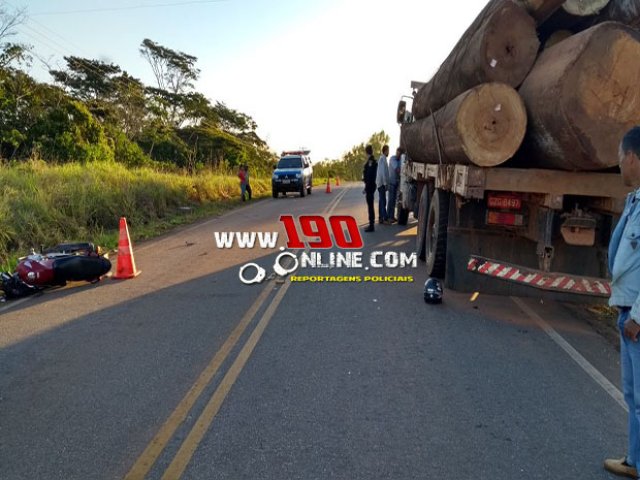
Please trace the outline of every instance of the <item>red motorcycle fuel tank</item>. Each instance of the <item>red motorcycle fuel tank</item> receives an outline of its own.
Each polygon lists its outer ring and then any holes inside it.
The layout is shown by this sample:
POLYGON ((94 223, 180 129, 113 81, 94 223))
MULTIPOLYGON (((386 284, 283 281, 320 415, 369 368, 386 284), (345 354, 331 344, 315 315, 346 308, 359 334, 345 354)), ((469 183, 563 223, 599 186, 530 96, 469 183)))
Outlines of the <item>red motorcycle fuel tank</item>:
POLYGON ((20 279, 27 284, 34 286, 45 286, 54 284, 54 276, 53 259, 41 256, 42 255, 30 255, 21 261, 18 265, 16 270, 20 279))

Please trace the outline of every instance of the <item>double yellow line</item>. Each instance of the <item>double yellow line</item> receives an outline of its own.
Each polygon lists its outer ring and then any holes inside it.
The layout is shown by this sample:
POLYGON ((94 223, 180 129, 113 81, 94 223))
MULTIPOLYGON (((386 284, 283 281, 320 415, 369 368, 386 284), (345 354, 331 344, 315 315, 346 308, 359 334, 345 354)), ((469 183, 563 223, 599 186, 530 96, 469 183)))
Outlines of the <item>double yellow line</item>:
MULTIPOLYGON (((143 480, 149 472, 173 436, 210 382, 216 374, 268 297, 272 290, 271 280, 265 287, 190 389, 154 437, 126 475, 124 480, 143 480)), ((198 446, 211 425, 231 388, 237 379, 291 284, 288 280, 281 287, 265 311, 254 330, 212 396, 162 477, 162 480, 177 480, 182 476, 198 446)), ((335 209, 348 190, 344 188, 326 207, 322 215, 330 215, 335 209)))

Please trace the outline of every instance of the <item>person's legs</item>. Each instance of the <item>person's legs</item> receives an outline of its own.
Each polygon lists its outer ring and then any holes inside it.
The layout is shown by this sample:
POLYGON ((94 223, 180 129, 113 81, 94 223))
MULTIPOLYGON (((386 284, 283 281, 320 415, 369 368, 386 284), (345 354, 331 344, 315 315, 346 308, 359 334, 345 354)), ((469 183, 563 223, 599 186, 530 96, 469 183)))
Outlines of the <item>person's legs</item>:
POLYGON ((374 197, 374 191, 366 191, 366 200, 368 208, 368 212, 369 228, 374 229, 375 220, 374 197))
POLYGON ((240 188, 241 186, 241 198, 243 202, 245 201, 246 185, 247 184, 241 183, 240 188))
POLYGON ((397 184, 390 184, 389 186, 387 206, 387 218, 390 220, 394 220, 396 219, 395 215, 395 211, 397 195, 397 184))
POLYGON ((386 187, 382 186, 378 188, 379 202, 379 222, 382 223, 387 219, 386 204, 386 187))
POLYGON ((246 186, 246 190, 248 195, 248 199, 251 200, 252 198, 252 192, 250 184, 247 184, 246 186))
POLYGON ((623 324, 629 317, 629 311, 621 311, 619 317, 618 324, 621 331, 621 342, 620 346, 622 378, 623 391, 625 400, 629 408, 628 421, 628 441, 627 462, 631 465, 637 468, 640 466, 640 343, 629 340, 622 333, 623 324))
POLYGON ((619 476, 637 478, 637 467, 640 463, 640 435, 639 431, 640 405, 640 343, 629 340, 623 335, 624 323, 629 317, 629 308, 620 309, 618 320, 618 326, 620 333, 620 351, 622 382, 624 397, 629 409, 628 420, 628 446, 627 454, 622 458, 610 458, 605 460, 604 465, 605 469, 619 476))

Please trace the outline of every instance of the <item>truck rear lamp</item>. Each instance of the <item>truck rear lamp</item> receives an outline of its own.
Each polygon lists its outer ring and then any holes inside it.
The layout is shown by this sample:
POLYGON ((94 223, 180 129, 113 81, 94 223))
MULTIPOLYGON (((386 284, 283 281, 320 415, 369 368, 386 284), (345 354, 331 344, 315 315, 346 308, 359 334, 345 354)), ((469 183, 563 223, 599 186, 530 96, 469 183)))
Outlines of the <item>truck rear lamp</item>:
POLYGON ((520 210, 522 206, 522 201, 519 197, 511 195, 504 195, 488 194, 487 202, 488 208, 502 209, 507 210, 520 210))
POLYGON ((487 225, 519 226, 525 226, 524 215, 520 214, 504 212, 494 211, 488 211, 487 214, 486 221, 487 225))

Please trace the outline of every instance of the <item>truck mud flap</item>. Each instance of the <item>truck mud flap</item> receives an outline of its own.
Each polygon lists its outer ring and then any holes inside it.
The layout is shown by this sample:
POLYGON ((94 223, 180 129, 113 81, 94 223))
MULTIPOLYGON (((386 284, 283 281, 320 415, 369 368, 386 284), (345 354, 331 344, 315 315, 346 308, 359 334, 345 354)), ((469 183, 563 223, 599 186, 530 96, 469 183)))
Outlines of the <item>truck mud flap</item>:
POLYGON ((602 297, 609 297, 611 293, 611 287, 608 281, 601 279, 551 272, 545 272, 479 256, 471 255, 468 261, 467 270, 472 272, 502 280, 536 288, 542 290, 602 297))

